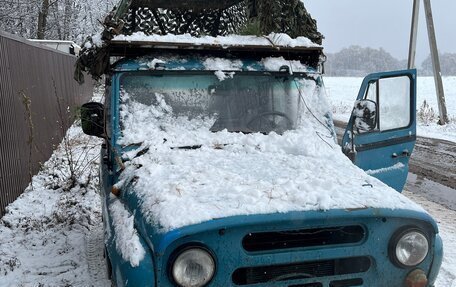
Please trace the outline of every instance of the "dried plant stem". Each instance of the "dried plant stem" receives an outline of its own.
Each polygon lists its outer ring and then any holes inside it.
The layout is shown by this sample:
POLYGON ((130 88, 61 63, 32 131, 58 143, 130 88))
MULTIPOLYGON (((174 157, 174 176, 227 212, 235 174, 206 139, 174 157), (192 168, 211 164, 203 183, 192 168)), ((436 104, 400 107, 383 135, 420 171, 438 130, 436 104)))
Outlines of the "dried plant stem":
POLYGON ((32 191, 33 189, 33 184, 32 180, 33 176, 32 165, 32 149, 34 142, 34 127, 32 118, 31 105, 31 97, 27 96, 23 89, 19 93, 20 97, 22 98, 22 102, 24 106, 25 110, 25 114, 28 125, 29 133, 29 137, 27 141, 28 145, 29 145, 28 166, 29 180, 31 187, 32 191))

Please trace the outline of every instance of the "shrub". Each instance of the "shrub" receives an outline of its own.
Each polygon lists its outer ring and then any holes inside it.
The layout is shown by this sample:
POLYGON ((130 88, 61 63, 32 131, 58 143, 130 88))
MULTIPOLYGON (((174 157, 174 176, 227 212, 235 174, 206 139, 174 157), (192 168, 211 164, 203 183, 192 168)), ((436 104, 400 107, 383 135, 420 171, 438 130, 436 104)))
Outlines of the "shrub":
POLYGON ((418 111, 417 116, 418 120, 427 126, 431 123, 436 121, 437 120, 437 116, 433 108, 428 104, 426 100, 424 100, 418 111))

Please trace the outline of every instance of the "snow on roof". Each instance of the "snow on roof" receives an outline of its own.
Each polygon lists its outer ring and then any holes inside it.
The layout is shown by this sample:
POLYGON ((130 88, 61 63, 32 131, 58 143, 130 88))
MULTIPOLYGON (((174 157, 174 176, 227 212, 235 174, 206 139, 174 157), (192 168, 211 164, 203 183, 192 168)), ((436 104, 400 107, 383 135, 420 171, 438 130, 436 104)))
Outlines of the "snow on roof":
POLYGON ((135 179, 131 191, 139 198, 140 210, 148 221, 166 231, 219 218, 240 215, 283 213, 294 211, 371 208, 403 209, 424 211, 419 206, 378 180, 370 176, 354 165, 341 151, 331 134, 331 129, 322 124, 328 121, 330 111, 325 99, 325 91, 312 80, 299 80, 297 83, 310 111, 303 108, 298 128, 280 135, 273 133, 266 135, 259 133, 246 134, 223 131, 214 133, 209 130, 216 119, 177 117, 171 116, 172 110, 162 95, 156 94, 158 106, 148 106, 130 99, 121 106, 121 119, 125 128, 119 143, 125 145, 142 142, 142 147, 123 156, 131 158, 119 180, 135 179), (197 146, 201 148, 179 150, 174 147, 197 146), (146 148, 150 150, 140 156, 135 157, 137 152, 146 148))
POLYGON ((189 45, 220 46, 225 48, 232 47, 255 47, 294 48, 322 48, 322 46, 314 43, 309 39, 305 37, 292 38, 286 34, 280 33, 271 33, 270 35, 261 37, 257 36, 249 36, 233 35, 212 37, 212 36, 195 37, 189 34, 179 35, 167 34, 169 35, 147 35, 142 32, 137 32, 129 36, 121 35, 115 37, 112 41, 112 43, 121 42, 129 42, 162 43, 185 44, 189 45))

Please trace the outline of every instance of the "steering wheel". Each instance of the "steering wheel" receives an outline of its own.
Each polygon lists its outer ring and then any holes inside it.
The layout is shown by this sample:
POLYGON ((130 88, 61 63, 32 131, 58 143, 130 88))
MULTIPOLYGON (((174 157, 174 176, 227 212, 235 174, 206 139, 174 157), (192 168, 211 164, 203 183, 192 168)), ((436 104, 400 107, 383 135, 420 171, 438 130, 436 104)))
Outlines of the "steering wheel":
MULTIPOLYGON (((287 123, 286 128, 287 130, 292 128, 293 124, 292 120, 289 117, 289 116, 282 112, 274 111, 271 111, 267 112, 261 113, 255 116, 247 122, 247 127, 252 130, 257 130, 254 128, 252 128, 252 124, 256 121, 260 120, 268 116, 278 116, 283 117, 286 121, 287 123)), ((269 124, 267 128, 271 131, 275 130, 275 128, 280 124, 276 124, 274 120, 268 119, 269 124)), ((260 126, 263 127, 263 124, 260 126)))

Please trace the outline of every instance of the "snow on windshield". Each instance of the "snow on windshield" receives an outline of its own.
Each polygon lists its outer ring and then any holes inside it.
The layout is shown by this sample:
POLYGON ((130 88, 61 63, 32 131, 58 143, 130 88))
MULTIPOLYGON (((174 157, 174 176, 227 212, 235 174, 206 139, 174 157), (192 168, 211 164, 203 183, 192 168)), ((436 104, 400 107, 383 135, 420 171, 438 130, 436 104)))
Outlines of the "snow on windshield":
POLYGON ((123 134, 119 142, 124 145, 140 143, 140 147, 123 155, 131 160, 126 162, 126 169, 119 178, 126 182, 135 177, 133 188, 126 191, 135 193, 140 199, 140 210, 148 221, 159 226, 165 231, 218 218, 240 215, 276 213, 281 212, 375 207, 379 208, 423 210, 419 206, 356 167, 342 154, 341 149, 335 142, 330 111, 325 99, 325 91, 313 80, 297 80, 299 88, 302 108, 296 128, 280 135, 276 133, 231 133, 226 130, 211 132, 215 118, 205 117, 166 116, 173 110, 161 96, 157 96, 158 105, 147 105, 132 101, 125 101, 121 106, 121 120, 124 126, 123 134))
MULTIPOLYGON (((136 110, 148 109, 148 106, 153 105, 150 116, 156 118, 162 128, 169 123, 171 129, 177 124, 168 122, 170 117, 173 122, 176 117, 185 122, 198 120, 212 125, 207 129, 214 132, 226 129, 231 132, 256 132, 269 133, 273 131, 281 134, 285 131, 296 128, 298 117, 298 109, 300 100, 297 79, 286 74, 272 75, 260 73, 250 74, 244 74, 240 73, 232 78, 221 82, 211 73, 206 72, 199 74, 184 75, 180 73, 174 73, 164 76, 160 73, 127 74, 122 77, 121 84, 122 120, 122 127, 135 128, 137 124, 129 125, 129 118, 138 116, 136 110)), ((127 145, 137 142, 142 142, 139 132, 131 133, 124 129, 124 134, 121 144, 127 145)))

